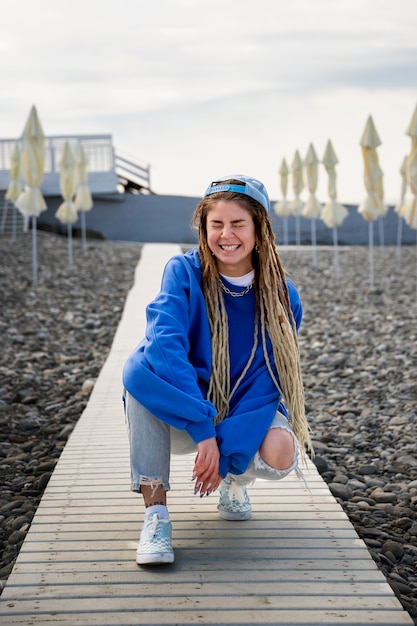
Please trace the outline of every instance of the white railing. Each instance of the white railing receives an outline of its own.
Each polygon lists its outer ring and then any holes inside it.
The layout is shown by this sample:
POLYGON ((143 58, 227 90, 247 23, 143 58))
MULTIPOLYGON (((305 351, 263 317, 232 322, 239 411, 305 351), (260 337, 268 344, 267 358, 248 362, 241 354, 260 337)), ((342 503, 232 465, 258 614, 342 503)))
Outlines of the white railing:
MULTIPOLYGON (((113 193, 117 191, 117 185, 118 181, 115 169, 115 160, 113 144, 111 135, 46 136, 45 138, 46 157, 45 162, 45 171, 42 190, 45 195, 60 195, 59 180, 60 176, 59 165, 61 154, 66 140, 75 151, 81 144, 88 160, 89 187, 93 193, 113 193)), ((21 138, 17 139, 0 139, 0 189, 7 189, 10 179, 10 161, 13 148, 16 143, 21 144, 21 138)))
POLYGON ((115 155, 115 166, 116 172, 121 181, 121 184, 127 189, 135 189, 140 190, 145 189, 150 192, 151 188, 150 166, 149 164, 143 165, 139 164, 137 160, 132 160, 132 157, 120 154, 118 151, 115 155))

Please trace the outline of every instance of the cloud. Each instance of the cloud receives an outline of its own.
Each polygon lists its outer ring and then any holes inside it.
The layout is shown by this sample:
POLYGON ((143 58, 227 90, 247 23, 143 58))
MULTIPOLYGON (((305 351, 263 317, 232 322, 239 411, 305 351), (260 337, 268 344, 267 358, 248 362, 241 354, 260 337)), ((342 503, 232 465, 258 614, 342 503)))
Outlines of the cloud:
POLYGON ((263 174, 276 186, 276 172, 283 156, 290 160, 296 147, 304 154, 311 140, 320 154, 330 136, 340 157, 340 188, 352 199, 362 193, 362 173, 356 145, 369 112, 374 114, 387 153, 384 168, 393 172, 392 195, 396 190, 397 164, 407 145, 403 132, 414 109, 417 93, 416 84, 415 0, 378 0, 378 11, 373 0, 257 0, 156 0, 146 3, 135 0, 64 0, 54 3, 49 0, 4 0, 2 7, 5 26, 0 44, 2 93, 0 104, 0 133, 4 138, 20 135, 31 105, 35 103, 47 134, 94 133, 113 133, 117 147, 154 164, 156 189, 200 193, 207 170, 234 170, 233 164, 253 173, 263 174))

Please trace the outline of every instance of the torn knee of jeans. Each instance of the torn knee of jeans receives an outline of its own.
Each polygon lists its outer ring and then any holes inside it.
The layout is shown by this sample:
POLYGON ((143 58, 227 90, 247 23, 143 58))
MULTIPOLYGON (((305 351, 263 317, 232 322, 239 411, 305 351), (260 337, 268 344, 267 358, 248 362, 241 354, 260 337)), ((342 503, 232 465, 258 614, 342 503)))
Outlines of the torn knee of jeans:
POLYGON ((257 451, 254 458, 254 466, 255 470, 267 470, 271 472, 277 471, 277 470, 266 463, 259 453, 259 451, 257 451))
POLYGON ((298 465, 298 461, 300 450, 299 442, 297 438, 290 428, 286 428, 282 426, 273 426, 270 428, 279 428, 289 433, 292 437, 294 445, 294 454, 293 459, 290 465, 286 468, 282 468, 278 469, 271 466, 264 460, 258 450, 255 455, 254 460, 254 465, 255 469, 260 470, 267 470, 271 472, 284 472, 291 471, 298 465))
POLYGON ((294 445, 294 459, 299 456, 300 447, 299 442, 297 438, 291 428, 286 428, 283 426, 276 425, 278 426, 273 426, 270 428, 279 428, 289 433, 292 437, 294 445))
POLYGON ((152 498, 155 494, 158 488, 159 487, 164 484, 163 483, 162 478, 158 477, 154 477, 150 478, 145 476, 140 475, 140 486, 150 486, 152 489, 151 496, 152 498))

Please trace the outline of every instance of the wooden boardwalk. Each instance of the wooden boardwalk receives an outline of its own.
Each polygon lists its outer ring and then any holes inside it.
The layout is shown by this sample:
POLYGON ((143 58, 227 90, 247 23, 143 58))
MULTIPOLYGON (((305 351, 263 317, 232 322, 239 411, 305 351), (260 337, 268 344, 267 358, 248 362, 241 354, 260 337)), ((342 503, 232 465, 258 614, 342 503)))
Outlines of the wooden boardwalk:
POLYGON ((129 491, 130 480, 128 443, 121 401, 121 368, 128 354, 144 332, 144 306, 158 291, 162 268, 169 256, 179 252, 179 247, 154 244, 145 246, 113 345, 87 406, 62 453, 0 600, 0 623, 6 625, 68 626, 226 624, 314 625, 325 624, 396 626, 413 623, 376 567, 365 546, 311 463, 305 475, 311 492, 294 475, 276 484, 258 481, 249 489, 254 513, 250 521, 233 523, 219 519, 216 510, 217 496, 200 498, 192 495, 191 471, 194 456, 173 457, 172 488, 169 501, 174 530, 175 564, 158 568, 139 568, 135 562, 135 550, 141 525, 143 510, 140 497, 129 491))

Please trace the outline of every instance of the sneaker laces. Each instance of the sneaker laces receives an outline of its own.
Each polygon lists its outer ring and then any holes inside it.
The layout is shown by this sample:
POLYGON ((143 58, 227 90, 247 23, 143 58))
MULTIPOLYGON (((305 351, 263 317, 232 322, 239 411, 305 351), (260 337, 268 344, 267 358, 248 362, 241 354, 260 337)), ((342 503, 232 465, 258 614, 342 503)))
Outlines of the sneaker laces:
POLYGON ((158 525, 160 520, 158 515, 159 514, 155 513, 150 517, 152 518, 148 520, 146 524, 146 531, 150 539, 154 538, 156 534, 157 528, 158 525))
POLYGON ((229 487, 229 498, 232 502, 234 500, 236 501, 240 504, 244 504, 245 500, 245 493, 243 488, 236 483, 236 481, 232 480, 229 487))

